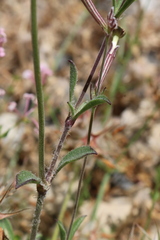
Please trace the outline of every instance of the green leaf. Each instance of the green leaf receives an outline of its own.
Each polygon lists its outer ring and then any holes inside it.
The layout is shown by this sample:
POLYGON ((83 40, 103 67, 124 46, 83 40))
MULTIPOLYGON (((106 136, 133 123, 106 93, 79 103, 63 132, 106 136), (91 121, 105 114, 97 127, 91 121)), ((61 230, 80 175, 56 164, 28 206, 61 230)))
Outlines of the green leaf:
POLYGON ((69 104, 70 111, 72 116, 74 116, 75 110, 71 102, 67 102, 68 106, 69 104))
POLYGON ((0 126, 0 138, 5 138, 8 134, 12 128, 9 128, 7 131, 2 134, 1 133, 2 126, 0 126))
POLYGON ((17 189, 22 186, 28 184, 32 183, 37 184, 39 184, 41 181, 42 180, 31 172, 29 171, 23 171, 19 172, 16 176, 16 186, 15 188, 17 189))
POLYGON ((77 119, 81 114, 88 110, 101 104, 107 102, 109 104, 111 104, 107 97, 104 95, 101 95, 97 96, 91 100, 83 103, 84 104, 81 104, 79 108, 76 111, 75 116, 74 114, 73 119, 77 119))
POLYGON ((11 223, 10 222, 8 219, 4 219, 0 220, 0 226, 4 231, 5 235, 7 236, 9 240, 14 240, 14 235, 11 223))
POLYGON ((118 10, 115 15, 116 18, 120 17, 125 10, 135 1, 137 0, 127 0, 123 3, 125 4, 122 4, 120 8, 118 10))
POLYGON ((70 64, 70 83, 69 96, 69 100, 71 103, 74 99, 74 91, 77 81, 77 70, 75 64, 74 65, 73 61, 69 60, 70 64))
POLYGON ((112 0, 112 4, 114 7, 114 13, 116 14, 121 6, 122 6, 125 0, 112 0))
POLYGON ((82 216, 78 218, 78 220, 77 218, 73 224, 70 235, 69 240, 73 240, 72 239, 75 233, 78 229, 81 224, 86 216, 82 216))
POLYGON ((70 151, 68 154, 63 157, 56 170, 56 173, 58 173, 63 167, 69 163, 73 162, 82 158, 86 156, 86 155, 97 154, 96 151, 89 146, 82 146, 80 147, 70 151))
POLYGON ((60 234, 60 238, 61 240, 65 240, 66 238, 66 231, 62 223, 63 222, 58 221, 58 223, 60 234))

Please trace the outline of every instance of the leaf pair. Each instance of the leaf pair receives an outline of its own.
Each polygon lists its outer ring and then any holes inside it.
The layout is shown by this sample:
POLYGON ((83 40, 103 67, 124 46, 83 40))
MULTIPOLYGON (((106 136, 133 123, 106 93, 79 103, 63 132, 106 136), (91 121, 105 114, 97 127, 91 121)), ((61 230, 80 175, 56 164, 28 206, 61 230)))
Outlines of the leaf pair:
MULTIPOLYGON (((93 149, 89 146, 82 146, 80 147, 75 149, 66 154, 62 159, 58 166, 56 170, 56 174, 66 165, 70 163, 80 159, 88 155, 95 154, 96 154, 95 150, 93 149)), ((22 186, 28 184, 32 183, 35 184, 42 184, 41 179, 31 172, 29 171, 21 171, 21 172, 17 174, 16 179, 16 189, 17 189, 22 186)))
MULTIPOLYGON (((82 216, 78 218, 78 220, 77 218, 73 224, 68 240, 72 240, 74 236, 74 235, 83 221, 86 216, 82 216)), ((62 240, 66 240, 67 234, 67 233, 63 225, 59 220, 58 223, 58 224, 60 232, 60 239, 62 240)))

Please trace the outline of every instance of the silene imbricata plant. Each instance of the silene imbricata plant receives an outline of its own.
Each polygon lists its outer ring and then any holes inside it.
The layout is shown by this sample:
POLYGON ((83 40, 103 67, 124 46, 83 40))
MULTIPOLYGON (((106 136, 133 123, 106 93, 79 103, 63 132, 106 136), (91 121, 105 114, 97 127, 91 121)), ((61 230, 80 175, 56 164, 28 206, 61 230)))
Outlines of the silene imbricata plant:
MULTIPOLYGON (((69 96, 68 106, 69 112, 64 124, 62 134, 54 151, 53 156, 47 169, 45 167, 45 154, 44 150, 45 146, 45 116, 43 90, 43 82, 41 78, 41 73, 39 56, 38 41, 37 16, 37 5, 36 0, 31 0, 31 30, 33 54, 34 72, 34 76, 32 76, 35 80, 37 99, 37 103, 34 104, 38 107, 38 123, 35 123, 39 136, 38 154, 39 158, 38 164, 39 168, 39 175, 38 177, 32 172, 25 170, 18 173, 16 177, 16 184, 15 188, 17 189, 26 184, 34 183, 37 187, 37 201, 31 228, 30 240, 35 240, 37 235, 43 203, 47 193, 48 192, 53 181, 61 169, 68 164, 77 160, 84 158, 79 180, 79 182, 71 222, 68 231, 66 231, 62 223, 58 221, 60 232, 60 240, 71 240, 85 217, 84 215, 75 220, 81 189, 88 154, 89 155, 96 154, 96 151, 90 147, 90 140, 95 111, 98 105, 105 103, 111 105, 111 103, 105 94, 103 87, 103 83, 111 66, 119 47, 119 41, 125 34, 124 30, 119 25, 119 18, 124 12, 135 0, 112 0, 112 6, 107 16, 106 20, 101 16, 92 0, 81 0, 81 1, 94 19, 99 25, 104 34, 104 38, 88 78, 77 101, 75 99, 75 88, 78 78, 77 70, 74 62, 70 60, 70 73, 69 96), (88 130, 87 145, 79 147, 70 151, 61 160, 59 157, 61 151, 64 143, 69 132, 78 118, 80 116, 88 110, 91 110, 90 120, 88 130), (95 84, 92 83, 92 79, 99 63, 100 65, 100 69, 99 76, 95 84), (90 99, 83 101, 84 96, 89 88, 90 92, 90 99)), ((3 45, 6 41, 6 36, 4 30, 1 28, 0 37, 0 57, 4 57, 5 53, 3 45)), ((12 110, 16 110, 15 104, 11 103, 10 107, 12 110)), ((25 100, 32 98, 34 96, 25 95, 25 100)), ((27 106, 24 114, 28 116, 31 113, 27 111, 27 106)), ((5 94, 4 90, 0 89, 1 96, 5 94)))

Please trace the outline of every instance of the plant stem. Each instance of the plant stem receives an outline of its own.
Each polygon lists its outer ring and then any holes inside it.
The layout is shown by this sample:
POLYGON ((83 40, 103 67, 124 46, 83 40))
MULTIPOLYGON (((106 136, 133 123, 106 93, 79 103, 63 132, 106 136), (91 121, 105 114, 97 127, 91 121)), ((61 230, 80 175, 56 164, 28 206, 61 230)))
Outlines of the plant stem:
POLYGON ((107 24, 100 14, 99 13, 97 9, 91 0, 81 0, 84 5, 90 13, 91 15, 95 20, 102 28, 103 30, 107 32, 107 24))
MULTIPOLYGON (((45 174, 44 155, 44 144, 45 146, 44 139, 44 127, 45 123, 44 108, 44 101, 42 85, 41 79, 40 68, 39 53, 38 44, 38 40, 37 19, 37 7, 36 0, 31 0, 31 25, 32 45, 33 53, 34 71, 36 87, 36 91, 38 104, 38 112, 39 132, 39 143, 38 147, 39 161, 39 176, 42 180, 44 183, 45 179, 45 174)), ((47 191, 39 191, 37 185, 37 189, 38 193, 36 207, 33 220, 32 225, 30 240, 35 240, 39 225, 40 221, 40 216, 45 196, 47 191)))
MULTIPOLYGON (((67 235, 67 236, 66 240, 68 240, 71 232, 72 226, 74 222, 75 217, 76 215, 79 202, 79 199, 81 191, 82 184, 84 176, 86 164, 87 162, 87 157, 88 157, 87 155, 84 159, 83 165, 81 170, 78 186, 75 202, 75 205, 73 211, 72 217, 69 228, 67 235)), ((89 126, 88 132, 87 145, 91 144, 90 143, 91 133, 93 122, 94 115, 95 111, 95 108, 93 108, 91 114, 89 126)))
POLYGON ((68 133, 72 126, 73 126, 74 122, 71 122, 70 117, 68 116, 65 122, 64 130, 63 131, 58 144, 54 152, 53 159, 52 157, 51 163, 47 172, 46 177, 46 181, 49 183, 51 183, 55 175, 54 169, 56 165, 56 163, 58 159, 59 154, 62 148, 64 142, 66 138, 68 133))
POLYGON ((106 36, 103 41, 100 49, 96 59, 93 66, 89 76, 85 84, 81 94, 76 104, 76 107, 80 104, 90 84, 94 74, 101 58, 105 48, 107 36, 106 36))
POLYGON ((42 85, 41 79, 40 68, 39 54, 38 43, 38 38, 37 21, 37 17, 36 0, 31 0, 31 25, 32 45, 33 53, 34 71, 36 87, 36 91, 38 104, 38 112, 39 132, 39 144, 38 148, 39 154, 39 177, 44 181, 45 174, 44 155, 44 145, 45 147, 44 138, 44 127, 45 123, 44 106, 44 101, 42 85))
MULTIPOLYGON (((52 160, 46 175, 46 181, 50 183, 51 183, 55 175, 54 170, 60 152, 67 135, 72 126, 73 126, 74 122, 68 124, 67 122, 71 121, 70 116, 68 116, 65 122, 65 126, 62 134, 53 156, 52 160)), ((107 36, 106 35, 103 41, 97 57, 94 64, 90 74, 87 80, 80 96, 76 104, 76 107, 80 104, 89 86, 94 74, 96 69, 98 65, 102 55, 105 48, 106 40, 107 36)))
POLYGON ((36 207, 33 220, 32 223, 32 227, 31 231, 30 240, 35 240, 36 238, 36 236, 40 222, 40 216, 43 205, 44 200, 45 196, 45 195, 43 192, 42 194, 38 192, 37 203, 36 202, 36 207))
MULTIPOLYGON (((103 41, 101 48, 98 55, 91 72, 84 87, 76 105, 77 106, 81 101, 89 85, 95 71, 102 55, 104 51, 104 56, 102 61, 101 70, 99 78, 98 84, 96 87, 96 95, 98 95, 100 91, 101 83, 101 79, 103 72, 105 61, 106 58, 110 57, 110 52, 107 52, 107 41, 106 41, 108 36, 106 36, 103 41)), ((86 164, 87 162, 87 155, 84 159, 83 165, 81 170, 79 182, 75 201, 75 205, 74 207, 71 221, 67 235, 67 236, 66 240, 68 240, 70 235, 71 231, 74 221, 77 211, 81 189, 82 184, 84 176, 86 164)), ((91 144, 90 143, 91 134, 94 116, 94 115, 96 108, 92 108, 92 109, 89 126, 88 133, 87 141, 87 145, 91 144)), ((108 61, 110 62, 107 62, 109 67, 107 69, 108 71, 112 62, 113 61, 108 61)), ((107 74, 109 72, 107 71, 106 71, 107 74)))

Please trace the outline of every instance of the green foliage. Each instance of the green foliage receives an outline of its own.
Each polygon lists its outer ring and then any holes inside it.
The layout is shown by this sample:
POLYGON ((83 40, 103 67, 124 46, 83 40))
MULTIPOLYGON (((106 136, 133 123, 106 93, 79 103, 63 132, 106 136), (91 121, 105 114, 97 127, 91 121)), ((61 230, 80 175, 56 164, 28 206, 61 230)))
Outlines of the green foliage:
POLYGON ((89 146, 81 146, 81 147, 71 150, 70 152, 65 155, 59 164, 56 170, 56 173, 58 173, 63 167, 69 163, 73 162, 82 158, 86 156, 87 155, 96 154, 96 151, 89 146))
POLYGON ((11 129, 12 128, 10 128, 2 134, 1 135, 2 126, 0 126, 0 139, 3 138, 5 138, 8 134, 11 129))
POLYGON ((4 231, 5 235, 7 236, 9 240, 14 240, 14 238, 15 240, 14 235, 11 223, 10 222, 8 219, 4 219, 0 220, 0 226, 4 231))
POLYGON ((115 8, 115 16, 116 18, 120 17, 125 10, 135 1, 137 0, 122 0, 124 1, 120 0, 120 1, 113 0, 113 1, 115 5, 113 5, 115 8), (119 2, 121 3, 118 3, 119 2))
POLYGON ((31 172, 29 171, 23 171, 19 172, 16 176, 16 186, 15 188, 17 189, 22 186, 28 184, 32 183, 37 184, 39 184, 41 181, 41 179, 39 178, 31 172))
POLYGON ((67 103, 69 106, 70 111, 72 116, 74 116, 75 113, 75 109, 71 102, 67 102, 67 103))
POLYGON ((70 61, 70 83, 69 96, 69 100, 71 103, 74 99, 74 92, 77 81, 77 70, 75 65, 70 59, 69 63, 70 61))
POLYGON ((66 238, 66 231, 61 221, 58 221, 58 223, 60 234, 60 238, 61 240, 65 240, 66 238))
POLYGON ((77 219, 75 221, 72 226, 69 238, 68 240, 72 240, 74 236, 74 235, 83 221, 86 216, 82 216, 77 219))
POLYGON ((119 1, 115 0, 112 0, 112 4, 114 7, 114 9, 115 15, 123 4, 124 2, 124 0, 117 0, 119 1))
POLYGON ((108 98, 104 95, 101 95, 94 97, 92 100, 84 102, 85 103, 82 103, 76 111, 73 117, 73 119, 76 119, 82 114, 88 110, 97 106, 103 103, 104 103, 108 102, 106 103, 111 104, 108 98))

